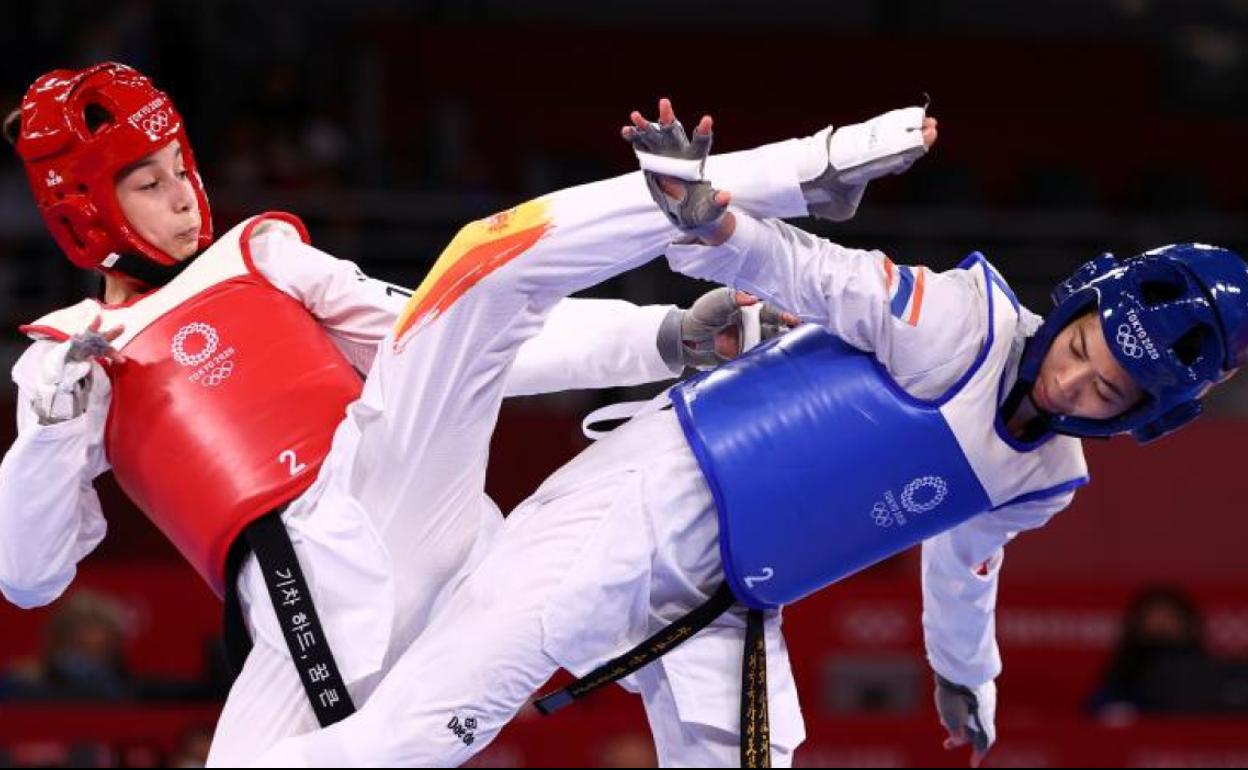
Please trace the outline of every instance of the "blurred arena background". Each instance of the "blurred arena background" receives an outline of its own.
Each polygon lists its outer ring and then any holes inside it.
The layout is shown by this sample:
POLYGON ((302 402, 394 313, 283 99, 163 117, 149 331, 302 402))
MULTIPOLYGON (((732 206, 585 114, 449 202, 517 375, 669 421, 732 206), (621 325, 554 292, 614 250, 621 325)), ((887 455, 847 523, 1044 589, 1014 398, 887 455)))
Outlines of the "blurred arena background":
MULTIPOLYGON (((277 0, 266 3, 44 0, 8 5, 0 36, 0 107, 7 113, 35 77, 53 67, 117 60, 139 67, 173 96, 187 120, 220 231, 263 209, 291 210, 306 220, 316 245, 388 280, 414 286, 459 225, 546 191, 632 170, 634 158, 616 134, 631 108, 653 115, 656 97, 669 95, 688 122, 704 111, 716 116, 716 149, 733 150, 862 119, 931 94, 941 136, 935 151, 906 175, 873 184, 858 218, 842 225, 804 224, 847 245, 882 248, 896 260, 948 269, 972 249, 987 253, 1032 308, 1043 312, 1052 283, 1102 250, 1126 253, 1172 241, 1199 240, 1248 251, 1248 0, 1047 0, 1043 2, 880 0, 515 1, 277 0)), ((1126 438, 1088 446, 1094 483, 1053 524, 1009 547, 997 628, 1005 661, 994 766, 1248 766, 1248 473, 1244 473, 1248 379, 1222 391, 1201 423, 1143 453, 1126 438)), ((226 682, 218 654, 218 602, 107 479, 101 487, 111 532, 64 598, 49 608, 27 612, 0 605, 0 766, 191 766, 202 761, 226 682)), ((801 766, 935 766, 964 760, 943 752, 922 649, 917 551, 900 556, 785 612, 810 737, 796 756, 801 766)), ((75 271, 44 232, 16 157, 0 160, 0 361, 6 372, 25 345, 16 325, 96 291, 96 278, 75 271)), ((474 764, 481 766, 643 766, 654 761, 640 703, 611 691, 545 721, 526 711, 474 764)), ((505 511, 583 444, 578 420, 594 406, 646 392, 613 391, 515 400, 507 405, 496 439, 490 489, 505 511)), ((689 302, 705 287, 667 272, 661 261, 595 290, 639 302, 689 302)), ((15 389, 5 376, 0 409, 12 415, 15 389)), ((15 425, 2 418, 0 444, 11 444, 15 425)))

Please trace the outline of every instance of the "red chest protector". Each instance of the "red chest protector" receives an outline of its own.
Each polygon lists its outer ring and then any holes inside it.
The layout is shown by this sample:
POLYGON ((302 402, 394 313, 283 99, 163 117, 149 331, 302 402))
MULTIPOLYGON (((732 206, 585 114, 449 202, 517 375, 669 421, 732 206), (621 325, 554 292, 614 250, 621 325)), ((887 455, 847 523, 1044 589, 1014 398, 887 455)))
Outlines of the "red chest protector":
POLYGON ((127 332, 117 342, 125 363, 107 367, 113 390, 104 436, 106 453, 120 486, 220 595, 223 589, 226 557, 231 544, 249 522, 298 496, 313 483, 347 406, 359 396, 363 381, 313 316, 299 302, 271 285, 251 264, 249 241, 263 227, 291 228, 307 241, 301 222, 289 215, 267 214, 244 223, 227 234, 169 284, 124 307, 109 307, 90 301, 53 314, 24 329, 33 336, 59 338, 84 330, 96 314, 104 314, 103 327, 124 323, 127 332))

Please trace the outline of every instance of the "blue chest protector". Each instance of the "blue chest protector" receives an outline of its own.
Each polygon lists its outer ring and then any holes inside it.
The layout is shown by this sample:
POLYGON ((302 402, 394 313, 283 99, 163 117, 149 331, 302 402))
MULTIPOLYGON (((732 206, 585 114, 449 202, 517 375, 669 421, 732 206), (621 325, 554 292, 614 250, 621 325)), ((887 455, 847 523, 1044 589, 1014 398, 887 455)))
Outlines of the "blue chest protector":
POLYGON ((721 548, 727 579, 738 598, 754 608, 770 608, 791 602, 991 508, 990 501, 939 409, 916 401, 900 390, 872 355, 853 348, 813 324, 763 346, 749 355, 678 386, 673 392, 675 408, 712 491, 719 512, 721 548))
MULTIPOLYGON (((715 499, 720 525, 720 545, 726 579, 736 597, 751 608, 766 609, 790 603, 992 508, 1002 495, 1002 479, 1030 497, 1062 493, 1087 481, 1079 447, 1053 446, 1042 452, 1021 451, 994 431, 998 384, 1017 311, 998 302, 995 317, 990 296, 988 313, 992 330, 972 369, 938 402, 923 402, 904 392, 872 354, 853 348, 817 325, 804 326, 729 363, 677 385, 671 397, 683 429, 715 499), (977 432, 959 441, 950 421, 956 413, 960 425, 972 424, 977 432), (1031 484, 1055 480, 1063 483, 1034 493, 1031 484), (982 479, 968 457, 967 446, 975 452, 982 479)), ((990 275, 990 268, 977 256, 963 264, 990 275)))

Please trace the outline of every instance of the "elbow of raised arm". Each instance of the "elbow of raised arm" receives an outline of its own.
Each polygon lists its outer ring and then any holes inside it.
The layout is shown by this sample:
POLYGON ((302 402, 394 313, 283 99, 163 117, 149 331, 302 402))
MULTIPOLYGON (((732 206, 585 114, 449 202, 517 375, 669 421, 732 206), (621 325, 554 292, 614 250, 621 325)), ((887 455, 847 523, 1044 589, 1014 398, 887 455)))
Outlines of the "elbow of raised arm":
POLYGON ((67 587, 72 577, 68 581, 62 578, 46 580, 32 579, 32 576, 19 574, 5 566, 0 566, 0 593, 12 604, 22 609, 32 609, 48 605, 57 599, 67 587))
POLYGON ((19 538, 4 538, 5 542, 0 542, 0 593, 12 604, 23 609, 30 609, 47 605, 56 600, 65 590, 72 581, 76 573, 75 564, 59 565, 45 553, 31 548, 29 543, 22 543, 19 538))

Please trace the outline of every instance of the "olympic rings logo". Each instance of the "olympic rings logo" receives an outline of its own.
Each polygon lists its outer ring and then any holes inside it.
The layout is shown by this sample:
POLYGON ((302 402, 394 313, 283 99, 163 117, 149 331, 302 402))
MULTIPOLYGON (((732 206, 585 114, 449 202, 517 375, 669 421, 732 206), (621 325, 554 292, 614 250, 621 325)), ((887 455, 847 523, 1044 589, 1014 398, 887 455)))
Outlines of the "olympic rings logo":
POLYGON ((219 335, 213 327, 205 323, 193 322, 182 327, 177 333, 173 339, 171 347, 172 356, 177 363, 189 367, 199 366, 212 357, 219 347, 219 335), (185 349, 185 343, 193 334, 204 338, 204 346, 200 352, 193 354, 188 354, 185 349))
POLYGON ((226 360, 218 367, 200 381, 203 386, 208 387, 216 387, 229 378, 234 369, 234 364, 233 360, 226 360))
POLYGON ((871 516, 876 525, 885 528, 890 527, 893 523, 893 519, 886 506, 882 502, 878 502, 872 507, 871 516))
POLYGON ((921 514, 935 509, 945 501, 949 493, 948 485, 944 479, 934 474, 915 478, 904 487, 900 495, 895 497, 891 491, 885 491, 884 499, 874 503, 870 512, 871 518, 875 525, 885 529, 894 525, 905 526, 908 522, 906 514, 921 514))
POLYGON ((169 112, 166 110, 154 114, 142 120, 140 124, 141 129, 151 137, 156 138, 168 128, 171 117, 169 112))
POLYGON ((1118 327, 1116 334, 1116 342, 1127 356, 1134 358, 1141 358, 1144 354, 1144 348, 1140 343, 1136 335, 1132 333, 1131 329, 1128 324, 1124 323, 1118 327))

